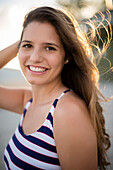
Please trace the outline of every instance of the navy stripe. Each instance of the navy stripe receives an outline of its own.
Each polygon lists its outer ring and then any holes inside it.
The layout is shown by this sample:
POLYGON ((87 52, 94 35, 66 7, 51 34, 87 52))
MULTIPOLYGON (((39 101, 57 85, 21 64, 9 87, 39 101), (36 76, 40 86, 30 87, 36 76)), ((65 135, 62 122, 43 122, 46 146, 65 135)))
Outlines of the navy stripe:
POLYGON ((18 128, 18 130, 21 135, 22 135, 23 131, 22 133, 22 128, 19 123, 18 128))
POLYGON ((24 117, 27 110, 26 107, 23 112, 23 115, 24 117))
POLYGON ((33 99, 32 97, 29 101, 32 103, 33 99))
POLYGON ((50 111, 47 117, 47 121, 48 119, 51 123, 52 127, 53 127, 53 118, 51 114, 51 113, 50 111))
POLYGON ((43 133, 53 138, 54 138, 53 135, 53 133, 49 128, 42 125, 38 131, 43 133))
POLYGON ((63 92, 66 93, 72 90, 70 89, 68 89, 63 92))
POLYGON ((35 167, 34 166, 22 161, 23 160, 21 160, 14 155, 9 145, 7 146, 7 150, 10 155, 10 157, 13 163, 20 168, 24 169, 25 170, 36 170, 40 168, 35 167))
POLYGON ((36 159, 41 161, 44 162, 56 165, 59 165, 59 162, 57 158, 54 158, 46 156, 42 154, 36 152, 30 149, 29 149, 21 144, 17 139, 15 135, 13 137, 13 141, 16 146, 20 151, 29 156, 36 159))
POLYGON ((54 109, 56 107, 58 100, 59 99, 55 99, 55 101, 53 103, 54 109))
POLYGON ((35 136, 28 136, 29 142, 30 140, 33 144, 34 143, 39 146, 52 152, 56 152, 56 147, 51 145, 52 144, 46 143, 46 140, 44 143, 44 141, 34 137, 35 136))
POLYGON ((4 160, 8 169, 9 170, 10 170, 9 164, 5 155, 4 156, 4 160))
POLYGON ((51 144, 46 143, 46 140, 45 142, 42 140, 38 139, 33 136, 28 136, 29 142, 30 140, 33 144, 34 143, 39 146, 52 152, 56 152, 56 147, 51 145, 51 144))

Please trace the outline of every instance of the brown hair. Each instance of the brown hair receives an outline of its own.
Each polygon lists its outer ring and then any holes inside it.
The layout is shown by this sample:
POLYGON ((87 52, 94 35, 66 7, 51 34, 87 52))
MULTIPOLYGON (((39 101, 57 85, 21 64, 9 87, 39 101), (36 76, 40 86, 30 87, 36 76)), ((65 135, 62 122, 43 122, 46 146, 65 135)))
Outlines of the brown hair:
POLYGON ((101 95, 98 88, 99 73, 97 68, 95 62, 91 45, 89 44, 88 40, 81 31, 77 22, 69 13, 64 12, 61 10, 56 9, 49 7, 41 7, 33 10, 28 13, 25 17, 25 19, 23 25, 23 30, 21 38, 22 39, 23 34, 24 30, 27 26, 27 25, 33 21, 44 22, 48 22, 55 27, 56 31, 60 38, 64 48, 66 56, 65 55, 65 60, 68 61, 67 64, 65 64, 61 74, 61 76, 63 84, 69 88, 73 89, 73 91, 79 95, 85 102, 88 108, 90 117, 97 136, 98 150, 98 166, 101 170, 105 170, 107 165, 109 165, 106 154, 106 150, 110 147, 110 143, 109 136, 106 132, 105 127, 105 121, 102 112, 104 111, 103 110, 99 102, 99 98, 101 95))

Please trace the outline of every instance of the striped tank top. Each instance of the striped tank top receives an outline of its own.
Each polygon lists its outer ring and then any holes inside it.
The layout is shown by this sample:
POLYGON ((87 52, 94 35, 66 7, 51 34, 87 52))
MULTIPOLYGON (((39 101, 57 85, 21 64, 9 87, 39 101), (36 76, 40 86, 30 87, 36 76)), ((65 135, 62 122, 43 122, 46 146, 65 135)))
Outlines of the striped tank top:
POLYGON ((25 135, 22 130, 22 125, 23 119, 25 115, 27 110, 32 102, 32 98, 26 105, 24 111, 21 117, 21 119, 19 125, 16 130, 13 136, 10 140, 4 152, 4 160, 6 169, 16 170, 20 170, 24 169, 29 170, 41 169, 50 170, 60 170, 61 168, 58 157, 57 153, 56 146, 53 134, 53 117, 54 111, 56 107, 58 100, 67 92, 71 90, 66 90, 61 94, 59 98, 55 99, 51 107, 47 117, 45 121, 39 129, 35 132, 29 135, 25 135))

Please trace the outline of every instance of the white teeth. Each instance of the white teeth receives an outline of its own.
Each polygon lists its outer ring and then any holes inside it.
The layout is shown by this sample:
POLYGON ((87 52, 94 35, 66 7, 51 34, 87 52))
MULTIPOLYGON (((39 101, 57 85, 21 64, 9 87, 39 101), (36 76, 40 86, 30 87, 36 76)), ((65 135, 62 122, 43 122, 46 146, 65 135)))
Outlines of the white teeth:
POLYGON ((39 72, 43 72, 47 70, 45 68, 41 68, 37 67, 29 66, 30 70, 32 71, 39 72))

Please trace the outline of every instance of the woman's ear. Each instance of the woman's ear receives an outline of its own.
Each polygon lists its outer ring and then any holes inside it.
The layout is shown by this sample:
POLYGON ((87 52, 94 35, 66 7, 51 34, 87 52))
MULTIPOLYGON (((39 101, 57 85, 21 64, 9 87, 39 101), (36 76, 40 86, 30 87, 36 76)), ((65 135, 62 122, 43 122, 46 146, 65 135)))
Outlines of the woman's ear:
POLYGON ((67 64, 69 61, 67 58, 64 64, 67 64))

